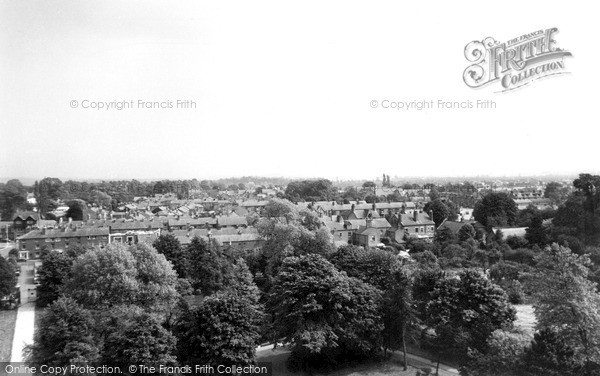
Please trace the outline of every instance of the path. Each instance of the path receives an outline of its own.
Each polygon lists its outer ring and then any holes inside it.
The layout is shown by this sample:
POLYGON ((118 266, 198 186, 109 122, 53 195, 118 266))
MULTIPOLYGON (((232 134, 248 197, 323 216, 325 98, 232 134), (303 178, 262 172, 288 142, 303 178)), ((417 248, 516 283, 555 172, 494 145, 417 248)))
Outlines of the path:
POLYGON ((21 304, 18 308, 11 354, 11 362, 23 362, 23 350, 26 345, 33 343, 35 318, 35 302, 28 302, 28 289, 35 287, 33 283, 33 260, 26 263, 18 263, 21 267, 21 274, 19 278, 19 283, 21 286, 21 304))

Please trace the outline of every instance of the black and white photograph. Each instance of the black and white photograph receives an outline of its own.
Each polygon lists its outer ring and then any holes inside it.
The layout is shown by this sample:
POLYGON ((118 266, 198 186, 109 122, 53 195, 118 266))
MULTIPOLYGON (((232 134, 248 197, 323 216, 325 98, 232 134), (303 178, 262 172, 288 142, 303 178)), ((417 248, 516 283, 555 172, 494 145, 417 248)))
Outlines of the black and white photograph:
POLYGON ((330 1, 0 0, 0 375, 38 375, 475 376, 600 376, 600 181, 598 116, 600 79, 598 36, 595 27, 599 8, 592 2, 528 1, 330 1))

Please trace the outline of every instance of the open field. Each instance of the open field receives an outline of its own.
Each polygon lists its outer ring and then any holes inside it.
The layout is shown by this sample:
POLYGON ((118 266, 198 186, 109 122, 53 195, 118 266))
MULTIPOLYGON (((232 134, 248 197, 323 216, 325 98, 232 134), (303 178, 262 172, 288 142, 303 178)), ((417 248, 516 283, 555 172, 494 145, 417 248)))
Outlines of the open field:
POLYGON ((17 313, 16 309, 12 310, 0 310, 0 362, 6 362, 10 361, 12 345, 14 334, 15 325, 17 313))
POLYGON ((532 305, 516 305, 514 306, 517 311, 517 319, 515 322, 515 326, 524 330, 528 334, 532 337, 535 331, 536 318, 534 312, 532 305))

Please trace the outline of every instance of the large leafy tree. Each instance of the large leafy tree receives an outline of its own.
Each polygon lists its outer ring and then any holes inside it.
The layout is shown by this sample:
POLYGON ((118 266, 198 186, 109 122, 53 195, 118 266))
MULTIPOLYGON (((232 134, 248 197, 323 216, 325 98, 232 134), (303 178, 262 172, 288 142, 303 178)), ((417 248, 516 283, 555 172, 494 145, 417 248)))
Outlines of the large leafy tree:
POLYGON ((198 307, 184 312, 175 329, 180 340, 179 353, 182 362, 188 364, 207 364, 240 365, 253 363, 256 347, 260 339, 259 326, 261 312, 255 304, 231 291, 216 293, 204 299, 198 307))
POLYGON ((516 312, 509 303, 505 292, 499 287, 489 281, 476 270, 465 270, 459 274, 457 278, 447 278, 439 281, 431 295, 431 301, 427 304, 428 324, 435 329, 439 343, 444 343, 446 347, 452 348, 456 353, 465 355, 468 348, 479 350, 484 350, 489 336, 493 331, 512 324, 516 317, 516 312))
POLYGON ((292 352, 292 359, 300 362, 303 368, 325 362, 330 363, 345 357, 363 357, 373 353, 379 347, 379 334, 382 328, 379 307, 380 294, 378 290, 357 279, 348 277, 321 256, 316 254, 310 254, 300 257, 290 257, 285 259, 268 298, 268 310, 273 318, 273 340, 281 339, 290 345, 292 352))
POLYGON ((15 211, 26 206, 27 200, 27 191, 20 181, 15 179, 11 179, 5 184, 0 184, 0 212, 2 215, 2 220, 11 221, 15 211))
POLYGON ((178 239, 171 234, 160 235, 153 243, 153 246, 159 253, 164 255, 166 259, 172 263, 175 270, 180 278, 185 278, 187 274, 187 260, 186 255, 178 239))
POLYGON ((119 306, 107 313, 103 323, 103 336, 102 363, 119 366, 126 370, 129 364, 143 364, 147 366, 172 366, 176 364, 174 353, 176 341, 175 337, 162 326, 160 317, 147 312, 136 306, 119 306))
POLYGON ((39 270, 39 280, 40 284, 37 289, 38 296, 36 302, 39 307, 44 307, 55 301, 60 296, 60 290, 63 285, 65 280, 69 277, 73 261, 70 257, 62 253, 52 252, 45 257, 42 265, 39 270))
POLYGON ((301 201, 299 200, 312 201, 329 200, 333 197, 335 190, 331 182, 326 179, 319 179, 315 180, 293 181, 289 182, 285 191, 285 195, 292 201, 301 201))
POLYGON ((514 225, 516 220, 517 212, 517 207, 513 199, 508 194, 504 193, 492 192, 483 197, 482 199, 476 203, 473 213, 475 219, 485 226, 487 227, 500 226, 498 227, 514 225))
MULTIPOLYGON (((432 219, 435 223, 437 228, 444 220, 448 219, 451 215, 456 213, 451 213, 450 209, 441 199, 437 198, 436 199, 427 203, 424 208, 425 212, 434 214, 432 219)), ((453 217, 457 217, 454 214, 453 217)))
POLYGON ((259 302, 259 291, 252 279, 252 275, 243 260, 239 258, 233 266, 233 271, 228 282, 228 288, 205 298, 199 306, 190 308, 186 304, 173 332, 179 337, 178 348, 179 358, 183 363, 222 364, 250 364, 254 359, 256 346, 260 337, 259 327, 263 316, 263 309, 259 302))
POLYGON ((61 180, 57 178, 52 178, 46 177, 34 185, 34 194, 41 213, 44 214, 49 211, 53 209, 56 205, 57 200, 62 197, 63 193, 62 188, 63 184, 61 180))
POLYGON ((9 263, 4 257, 0 256, 0 297, 6 296, 13 292, 16 282, 16 277, 14 268, 9 263))
POLYGON ((220 249, 219 245, 213 241, 207 242, 202 239, 195 237, 187 247, 186 253, 188 260, 186 274, 191 281, 193 287, 204 295, 209 295, 223 289, 226 285, 228 276, 231 272, 230 263, 220 249))
POLYGON ((94 335, 96 322, 91 313, 72 299, 63 297, 51 304, 42 317, 34 338, 34 344, 26 349, 28 363, 32 365, 63 366, 75 363, 82 364, 92 364, 99 360, 100 349, 94 335))
POLYGON ((582 374, 592 374, 592 370, 600 365, 600 310, 600 295, 595 284, 588 279, 590 262, 588 257, 575 255, 567 248, 553 244, 536 257, 536 271, 530 283, 534 294, 534 306, 539 330, 548 329, 557 333, 576 354, 575 361, 583 367, 582 374))
POLYGON ((137 305, 153 312, 161 312, 166 313, 175 303, 178 296, 176 290, 177 277, 170 263, 150 246, 143 244, 128 247, 118 244, 111 244, 103 249, 98 249, 93 252, 87 252, 75 260, 71 271, 71 277, 65 282, 64 291, 67 296, 71 297, 86 308, 101 310, 120 305, 137 305))

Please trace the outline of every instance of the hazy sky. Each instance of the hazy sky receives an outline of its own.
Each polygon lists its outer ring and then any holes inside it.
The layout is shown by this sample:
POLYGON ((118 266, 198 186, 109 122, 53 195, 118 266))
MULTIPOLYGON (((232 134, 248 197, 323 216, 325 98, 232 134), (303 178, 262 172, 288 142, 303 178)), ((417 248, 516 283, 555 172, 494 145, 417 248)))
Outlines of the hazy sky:
POLYGON ((0 177, 141 178, 210 178, 244 175, 294 176, 338 178, 374 178, 384 173, 401 176, 513 175, 598 171, 598 117, 600 77, 597 19, 594 3, 534 1, 323 2, 241 1, 14 1, 0 1, 0 177), (557 27, 556 44, 574 54, 564 62, 571 74, 542 79, 520 90, 497 94, 500 85, 471 90, 461 78, 468 63, 464 56, 465 44, 491 36, 502 42, 536 30, 557 27), (380 108, 383 101, 437 100, 458 101, 495 100, 496 109, 476 109, 405 111, 380 108), (96 102, 133 101, 133 106, 122 110, 82 108, 96 102), (174 108, 139 108, 139 101, 172 103, 174 108), (194 100, 196 108, 175 108, 178 100, 194 100), (370 101, 378 100, 379 108, 371 108, 370 101))

